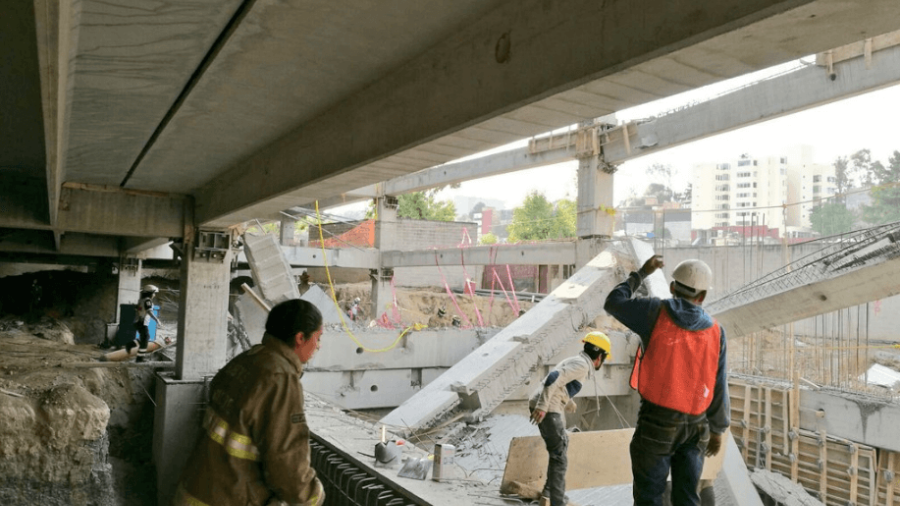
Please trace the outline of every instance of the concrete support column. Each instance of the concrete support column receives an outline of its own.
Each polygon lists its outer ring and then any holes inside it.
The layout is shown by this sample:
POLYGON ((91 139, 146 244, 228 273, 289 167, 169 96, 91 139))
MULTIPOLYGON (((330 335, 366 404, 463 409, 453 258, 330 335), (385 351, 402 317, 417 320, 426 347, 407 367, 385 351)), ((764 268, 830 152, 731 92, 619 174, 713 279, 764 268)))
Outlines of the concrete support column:
POLYGON ((294 241, 296 220, 285 216, 281 217, 280 230, 280 245, 293 245, 294 241))
POLYGON ((379 268, 370 270, 371 284, 371 295, 370 318, 376 319, 389 310, 389 307, 393 300, 390 286, 393 275, 393 269, 384 268, 381 258, 381 252, 396 249, 394 241, 398 218, 398 201, 395 197, 383 196, 376 199, 376 205, 377 219, 375 225, 374 247, 379 251, 379 268))
POLYGON ((226 360, 227 338, 227 321, 232 254, 230 231, 201 231, 194 237, 186 238, 183 245, 178 332, 178 351, 176 363, 176 379, 181 380, 190 380, 213 374, 223 366, 226 360))
POLYGON ((139 258, 120 258, 118 266, 118 290, 116 308, 116 315, 115 322, 121 324, 121 315, 120 304, 135 304, 139 301, 142 275, 142 262, 139 258))
POLYGON ((607 171, 607 166, 596 156, 590 156, 579 160, 578 176, 577 221, 577 234, 580 239, 596 237, 612 237, 615 221, 615 215, 613 197, 613 174, 607 171))

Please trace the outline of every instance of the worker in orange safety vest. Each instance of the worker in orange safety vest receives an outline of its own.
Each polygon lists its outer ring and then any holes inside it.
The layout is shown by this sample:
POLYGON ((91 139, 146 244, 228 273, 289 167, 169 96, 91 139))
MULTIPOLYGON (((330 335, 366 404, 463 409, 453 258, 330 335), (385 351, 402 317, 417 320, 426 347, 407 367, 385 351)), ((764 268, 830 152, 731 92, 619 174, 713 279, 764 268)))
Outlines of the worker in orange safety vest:
POLYGON ((727 388, 726 331, 701 307, 712 281, 711 268, 700 260, 684 260, 673 270, 670 291, 674 298, 664 300, 654 297, 633 297, 645 278, 664 266, 662 256, 654 255, 609 294, 604 307, 607 312, 640 336, 641 344, 632 374, 632 387, 638 390, 642 399, 637 424, 630 447, 632 463, 634 505, 661 505, 670 468, 672 477, 671 503, 676 506, 701 504, 698 488, 704 457, 717 454, 722 444, 721 436, 729 426, 730 403, 727 388))

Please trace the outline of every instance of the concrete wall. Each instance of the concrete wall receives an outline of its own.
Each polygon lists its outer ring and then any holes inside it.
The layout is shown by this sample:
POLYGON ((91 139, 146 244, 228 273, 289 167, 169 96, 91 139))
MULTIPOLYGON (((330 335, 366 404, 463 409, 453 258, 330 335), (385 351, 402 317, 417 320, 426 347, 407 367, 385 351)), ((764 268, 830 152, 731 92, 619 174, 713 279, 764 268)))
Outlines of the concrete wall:
MULTIPOLYGON (((714 286, 709 297, 710 302, 723 296, 758 278, 783 266, 785 255, 783 245, 748 246, 670 248, 660 249, 657 253, 664 256, 666 278, 670 279, 671 272, 680 261, 691 258, 698 258, 708 263, 712 269, 714 286)), ((896 339, 896 314, 900 314, 900 297, 891 297, 886 299, 844 309, 841 319, 844 336, 851 335, 855 338, 858 327, 863 340, 867 331, 869 339, 896 339)), ((795 322, 794 329, 796 335, 823 335, 823 325, 828 332, 837 332, 832 312, 826 315, 795 322)), ((796 261, 819 250, 822 243, 791 245, 791 256, 796 261)))

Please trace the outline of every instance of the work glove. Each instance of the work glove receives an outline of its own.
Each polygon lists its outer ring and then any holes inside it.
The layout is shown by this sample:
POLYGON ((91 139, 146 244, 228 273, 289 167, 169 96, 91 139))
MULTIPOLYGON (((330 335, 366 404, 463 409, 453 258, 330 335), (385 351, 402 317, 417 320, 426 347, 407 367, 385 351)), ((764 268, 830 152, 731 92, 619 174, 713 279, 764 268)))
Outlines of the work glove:
POLYGON ((641 278, 645 278, 650 275, 658 269, 664 267, 663 257, 660 255, 653 255, 646 261, 640 269, 641 278))
POLYGON ((715 456, 719 451, 721 447, 722 439, 722 434, 710 433, 710 438, 707 447, 706 452, 706 456, 709 457, 715 456))

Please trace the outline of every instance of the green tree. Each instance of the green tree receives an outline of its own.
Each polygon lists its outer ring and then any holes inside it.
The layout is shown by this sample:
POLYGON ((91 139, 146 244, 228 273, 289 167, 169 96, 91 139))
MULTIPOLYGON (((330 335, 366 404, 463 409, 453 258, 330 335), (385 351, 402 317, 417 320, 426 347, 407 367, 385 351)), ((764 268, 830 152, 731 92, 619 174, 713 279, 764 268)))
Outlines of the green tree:
POLYGON ((483 234, 479 240, 479 243, 483 245, 488 245, 497 244, 498 240, 497 236, 491 232, 483 234))
MULTIPOLYGON (((404 194, 398 196, 398 217, 410 219, 440 221, 454 221, 456 216, 455 206, 451 200, 437 200, 436 193, 444 187, 429 190, 404 194)), ((366 212, 365 219, 373 219, 376 214, 374 199, 369 205, 366 212)))
POLYGON ((577 206, 576 202, 568 199, 561 199, 556 204, 553 228, 549 238, 566 238, 575 237, 576 234, 577 206))
POLYGON ((853 153, 850 157, 850 161, 852 165, 852 170, 853 176, 860 186, 872 186, 875 182, 872 172, 872 168, 873 163, 871 159, 871 154, 869 149, 863 149, 853 153))
POLYGON ((815 206, 812 210, 810 216, 811 225, 814 231, 824 236, 834 235, 848 232, 852 230, 855 217, 852 211, 848 210, 843 202, 831 201, 815 206))
POLYGON ((886 167, 879 162, 873 163, 872 170, 873 180, 880 185, 871 189, 872 204, 862 207, 862 218, 868 223, 875 225, 900 221, 900 151, 895 150, 889 159, 886 167))
POLYGON ((555 213, 553 205, 547 200, 545 196, 535 190, 529 193, 521 206, 514 209, 512 222, 509 226, 509 242, 515 242, 523 240, 541 240, 550 237, 555 225, 555 213))
POLYGON ((835 169, 835 181, 837 193, 842 197, 839 198, 843 199, 847 191, 852 187, 852 183, 850 171, 849 158, 840 155, 835 161, 833 165, 835 169))
POLYGON ((402 195, 398 198, 399 202, 398 216, 403 218, 423 220, 442 221, 454 221, 456 214, 455 206, 452 201, 444 200, 436 200, 435 191, 428 191, 411 193, 402 195))

